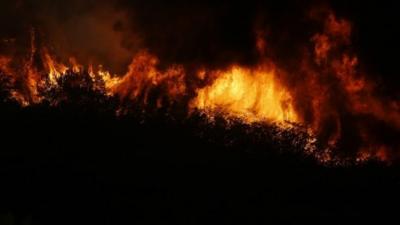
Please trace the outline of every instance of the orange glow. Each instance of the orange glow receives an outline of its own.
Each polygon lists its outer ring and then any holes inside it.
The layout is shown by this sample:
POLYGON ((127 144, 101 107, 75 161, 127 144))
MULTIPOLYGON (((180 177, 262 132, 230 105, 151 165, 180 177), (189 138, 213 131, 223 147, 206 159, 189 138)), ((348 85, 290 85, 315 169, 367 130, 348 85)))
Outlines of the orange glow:
POLYGON ((199 111, 211 119, 220 115, 227 120, 233 119, 251 125, 258 122, 274 124, 283 129, 288 125, 304 127, 310 137, 309 144, 304 151, 313 155, 322 163, 336 161, 335 150, 353 142, 349 133, 359 142, 351 146, 354 161, 363 162, 373 158, 383 161, 391 160, 398 147, 385 144, 386 139, 378 137, 380 126, 400 132, 400 100, 382 97, 376 87, 376 83, 365 74, 357 56, 350 49, 352 25, 347 21, 336 17, 330 12, 325 12, 323 17, 316 18, 323 27, 316 34, 309 36, 307 48, 303 48, 305 53, 285 68, 286 63, 273 54, 274 46, 270 45, 264 32, 257 31, 254 45, 258 59, 251 67, 235 63, 220 65, 213 65, 212 69, 204 65, 161 64, 158 57, 145 50, 141 50, 134 56, 125 73, 117 75, 108 71, 105 66, 93 64, 84 65, 71 56, 67 62, 62 62, 45 47, 36 48, 34 31, 32 31, 31 50, 25 55, 16 57, 0 54, 0 74, 9 80, 9 96, 24 106, 41 103, 45 100, 57 102, 45 91, 52 90, 63 91, 63 84, 71 77, 79 83, 83 80, 90 85, 78 83, 78 87, 89 88, 105 96, 114 96, 122 103, 116 113, 120 114, 127 106, 136 105, 146 108, 158 108, 178 105, 180 109, 187 109, 188 114, 199 111))
POLYGON ((192 103, 192 107, 209 111, 218 110, 222 111, 229 115, 242 118, 245 122, 259 121, 263 120, 273 122, 298 122, 299 120, 293 106, 293 100, 290 94, 279 82, 276 77, 274 70, 269 70, 263 67, 253 69, 249 69, 237 66, 233 66, 232 68, 226 71, 221 71, 215 72, 217 79, 210 85, 197 91, 197 96, 192 103))
MULTIPOLYGON (((113 81, 113 85, 112 92, 118 95, 122 98, 126 98, 134 100, 142 99, 144 104, 148 103, 148 98, 151 91, 158 88, 163 90, 166 96, 170 101, 174 101, 181 96, 185 94, 186 90, 185 77, 185 72, 182 66, 175 65, 170 67, 165 71, 161 71, 157 69, 158 59, 146 52, 141 52, 133 59, 128 71, 122 79, 113 81)), ((158 106, 160 106, 161 99, 158 99, 158 106)))
POLYGON ((8 57, 0 55, 0 70, 4 73, 10 75, 12 73, 9 67, 9 65, 12 60, 10 57, 8 57))
POLYGON ((57 83, 57 79, 58 79, 63 75, 66 73, 69 68, 62 64, 60 64, 54 61, 50 55, 48 52, 44 53, 44 59, 45 65, 48 71, 48 76, 49 80, 52 85, 56 85, 57 83))

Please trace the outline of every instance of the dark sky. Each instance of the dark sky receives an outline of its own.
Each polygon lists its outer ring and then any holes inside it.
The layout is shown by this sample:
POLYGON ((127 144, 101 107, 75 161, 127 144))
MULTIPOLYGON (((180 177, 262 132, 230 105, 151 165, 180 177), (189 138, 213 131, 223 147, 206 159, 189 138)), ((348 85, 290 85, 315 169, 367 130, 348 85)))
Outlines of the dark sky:
POLYGON ((160 1, 156 0, 142 1, 119 0, 115 1, 61 1, 8 0, 0 2, 0 12, 2 16, 0 38, 17 38, 18 44, 13 45, 1 43, 0 51, 6 51, 25 44, 31 27, 36 29, 39 37, 62 59, 74 55, 83 62, 96 61, 118 71, 122 71, 136 52, 144 47, 159 56, 164 63, 206 64, 210 66, 234 62, 253 63, 257 57, 255 46, 255 29, 265 30, 267 39, 272 47, 270 53, 280 58, 296 58, 300 46, 306 45, 316 28, 306 19, 307 12, 314 7, 329 6, 339 16, 347 18, 353 25, 353 46, 365 67, 372 73, 387 78, 397 75, 397 54, 399 50, 399 27, 400 16, 397 12, 396 1, 307 1, 290 0, 280 1, 260 1, 252 0, 240 3, 229 1, 160 1))

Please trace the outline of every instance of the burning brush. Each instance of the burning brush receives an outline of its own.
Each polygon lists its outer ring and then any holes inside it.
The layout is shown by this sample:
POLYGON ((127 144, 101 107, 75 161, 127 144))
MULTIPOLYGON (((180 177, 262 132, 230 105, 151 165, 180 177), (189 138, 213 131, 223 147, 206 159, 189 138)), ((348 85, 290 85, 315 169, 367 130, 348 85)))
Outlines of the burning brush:
MULTIPOLYGON (((396 137, 400 132, 400 104, 398 100, 379 97, 373 82, 362 74, 357 56, 350 51, 352 27, 348 21, 336 17, 329 9, 310 12, 310 19, 318 21, 320 28, 319 32, 309 37, 310 46, 305 48, 303 57, 299 59, 295 71, 283 69, 280 60, 268 56, 268 42, 261 31, 257 32, 255 45, 259 55, 259 62, 255 65, 244 65, 236 63, 220 68, 193 67, 177 64, 173 64, 166 67, 160 66, 159 59, 147 50, 141 50, 134 56, 125 75, 118 75, 105 70, 103 66, 91 64, 83 66, 72 56, 67 63, 61 63, 46 46, 37 40, 35 30, 31 31, 30 53, 22 58, 6 54, 0 55, 0 93, 3 100, 18 102, 23 108, 38 104, 47 104, 53 108, 64 102, 82 100, 81 96, 91 96, 84 101, 100 99, 119 102, 114 110, 117 117, 132 112, 132 107, 141 108, 145 111, 163 108, 168 110, 172 117, 177 108, 182 109, 188 117, 202 115, 211 128, 219 120, 223 120, 226 131, 239 124, 246 135, 253 135, 260 140, 269 139, 277 143, 289 143, 306 154, 313 155, 320 162, 326 164, 336 164, 357 163, 373 159, 389 162, 396 159, 399 151, 399 143, 381 136, 381 128, 396 137)), ((232 138, 226 143, 231 143, 238 139, 232 138)))

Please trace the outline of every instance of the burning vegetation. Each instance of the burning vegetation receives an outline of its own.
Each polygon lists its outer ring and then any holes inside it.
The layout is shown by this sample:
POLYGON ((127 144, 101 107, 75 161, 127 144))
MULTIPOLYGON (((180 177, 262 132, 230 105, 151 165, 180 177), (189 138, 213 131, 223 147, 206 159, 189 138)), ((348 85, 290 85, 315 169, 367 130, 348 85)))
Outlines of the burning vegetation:
MULTIPOLYGON (((309 36, 307 45, 302 47, 303 54, 291 68, 285 68, 283 59, 273 56, 269 51, 274 47, 269 45, 268 37, 262 29, 257 29, 254 35, 254 48, 258 56, 255 63, 247 64, 233 61, 222 66, 208 66, 201 63, 197 65, 180 63, 165 64, 162 57, 157 56, 146 48, 137 50, 125 73, 119 74, 106 70, 107 66, 94 63, 80 63, 72 54, 67 61, 61 60, 41 38, 41 31, 31 27, 29 45, 24 54, 18 53, 9 54, 5 52, 0 54, 0 69, 1 93, 4 101, 16 101, 23 107, 46 103, 55 108, 64 101, 73 101, 74 88, 79 88, 98 96, 118 102, 115 111, 115 116, 122 116, 130 112, 132 108, 153 109, 167 109, 170 116, 174 116, 174 110, 178 108, 185 112, 186 116, 204 115, 210 125, 223 118, 227 130, 235 124, 244 124, 241 129, 254 130, 247 135, 259 133, 269 133, 266 137, 299 145, 305 154, 313 155, 319 162, 337 164, 358 163, 373 159, 390 162, 398 158, 400 144, 395 140, 400 131, 400 105, 398 99, 381 96, 373 80, 364 75, 361 63, 351 47, 351 37, 353 28, 350 22, 337 16, 331 10, 325 9, 311 10, 307 19, 316 23, 319 31, 309 36)), ((12 41, 4 38, 3 45, 12 45, 12 41)))

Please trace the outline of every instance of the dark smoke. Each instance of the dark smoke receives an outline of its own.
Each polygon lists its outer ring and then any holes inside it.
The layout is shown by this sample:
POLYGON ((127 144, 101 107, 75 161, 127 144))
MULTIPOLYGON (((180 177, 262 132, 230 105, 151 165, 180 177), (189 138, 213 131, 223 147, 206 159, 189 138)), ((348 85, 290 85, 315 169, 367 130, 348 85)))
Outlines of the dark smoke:
POLYGON ((42 1, 26 0, 12 1, 8 0, 0 3, 5 12, 4 19, 2 25, 1 37, 17 39, 18 43, 14 46, 28 46, 30 36, 29 30, 34 27, 37 31, 37 36, 60 57, 67 61, 70 56, 78 57, 79 61, 86 64, 90 61, 104 65, 118 72, 124 69, 138 49, 148 49, 160 58, 167 65, 173 63, 192 65, 223 66, 235 62, 243 64, 254 64, 257 60, 257 51, 254 46, 256 29, 272 30, 267 34, 269 39, 283 40, 290 38, 292 34, 288 33, 292 28, 300 27, 295 24, 288 26, 287 22, 298 21, 294 18, 302 16, 304 6, 295 2, 287 2, 281 3, 250 1, 246 4, 221 1, 174 1, 166 3, 161 1, 78 1, 46 0, 42 1), (285 27, 285 29, 274 29, 277 27, 285 27), (293 3, 299 7, 291 7, 293 3))
MULTIPOLYGON (((29 55, 31 35, 35 35, 35 44, 48 49, 64 62, 68 62, 69 57, 73 56, 84 65, 91 63, 103 65, 111 71, 120 74, 124 73, 133 56, 141 50, 145 49, 160 59, 160 67, 176 64, 184 65, 191 79, 190 70, 204 66, 208 68, 221 68, 236 63, 243 65, 256 65, 260 60, 260 54, 255 45, 257 35, 260 31, 266 43, 265 56, 285 70, 282 78, 293 90, 298 86, 306 87, 307 80, 301 80, 306 76, 300 70, 304 58, 312 58, 313 47, 312 36, 324 29, 324 24, 310 17, 310 10, 314 8, 329 8, 340 18, 347 18, 352 24, 352 32, 350 53, 357 53, 360 63, 360 72, 369 71, 364 75, 376 83, 376 92, 374 97, 384 99, 383 104, 399 98, 397 68, 397 55, 399 48, 398 19, 394 3, 390 1, 351 1, 311 1, 307 3, 300 1, 248 1, 244 4, 225 1, 129 1, 125 0, 111 1, 78 1, 46 0, 42 1, 28 0, 11 1, 7 0, 0 3, 2 14, 0 37, 0 54, 22 56, 29 55), (363 4, 363 11, 358 10, 359 4, 363 4)), ((386 121, 382 121, 374 115, 353 115, 344 103, 348 103, 349 96, 331 80, 318 81, 323 84, 333 83, 330 88, 335 95, 328 98, 329 102, 324 104, 324 119, 322 140, 329 139, 330 134, 342 129, 342 144, 344 151, 352 153, 346 149, 357 149, 362 139, 356 132, 361 125, 369 133, 377 134, 381 128, 385 130, 382 135, 373 136, 371 143, 386 143, 397 148, 396 136, 398 132, 386 121)), ((309 109, 307 94, 309 90, 300 88, 295 91, 305 96, 298 101, 298 108, 302 108, 305 120, 311 123, 315 119, 309 109)))
POLYGON ((48 1, 50 0, 40 1, 22 0, 17 2, 2 2, 2 8, 11 13, 5 16, 8 19, 3 21, 5 29, 2 29, 1 36, 15 40, 11 48, 30 49, 20 47, 26 47, 29 42, 30 36, 30 31, 34 28, 38 47, 44 47, 49 48, 58 58, 67 63, 70 57, 74 57, 81 63, 87 65, 90 63, 97 64, 101 64, 114 71, 120 73, 124 72, 132 57, 140 46, 140 38, 137 34, 132 32, 132 27, 125 11, 116 8, 114 4, 106 1, 48 1))
POLYGON ((393 1, 351 1, 311 1, 307 2, 294 0, 276 1, 262 1, 252 0, 245 3, 236 3, 228 1, 184 1, 180 0, 167 2, 157 0, 143 1, 133 1, 121 0, 111 1, 99 0, 80 1, 46 0, 42 1, 28 0, 5 0, 0 3, 2 15, 0 38, 17 39, 19 47, 29 39, 29 29, 34 26, 38 34, 55 52, 60 57, 66 60, 71 56, 79 58, 82 63, 92 60, 118 72, 124 71, 132 56, 140 49, 148 49, 160 58, 163 63, 168 64, 173 63, 195 65, 201 64, 210 65, 224 65, 236 62, 243 64, 253 64, 259 59, 255 47, 255 34, 257 29, 264 30, 268 52, 285 63, 285 69, 296 63, 302 51, 299 47, 308 43, 311 35, 319 29, 308 20, 306 14, 312 7, 329 6, 340 16, 344 16, 354 23, 356 28, 354 45, 362 54, 362 59, 374 71, 392 74, 394 61, 391 57, 377 57, 387 53, 386 50, 392 54, 399 49, 397 18, 393 1), (363 4, 363 11, 358 10, 359 4, 363 4))

